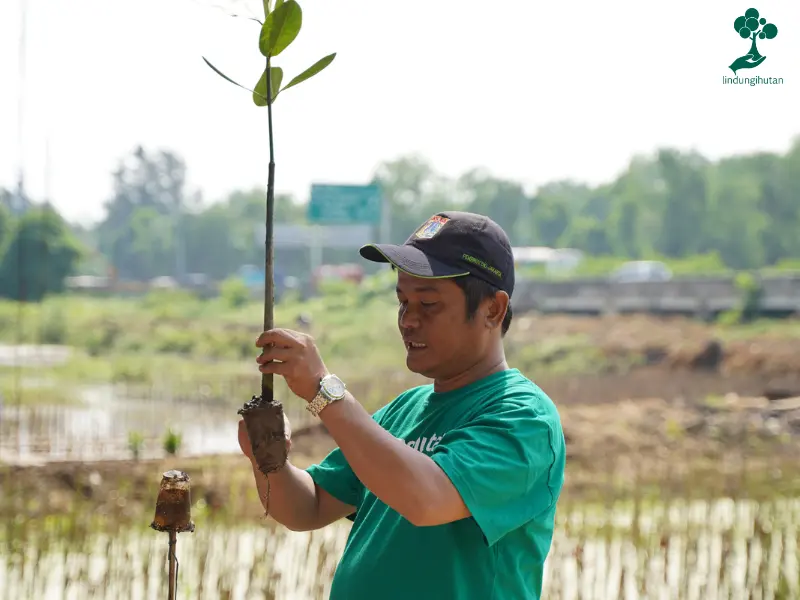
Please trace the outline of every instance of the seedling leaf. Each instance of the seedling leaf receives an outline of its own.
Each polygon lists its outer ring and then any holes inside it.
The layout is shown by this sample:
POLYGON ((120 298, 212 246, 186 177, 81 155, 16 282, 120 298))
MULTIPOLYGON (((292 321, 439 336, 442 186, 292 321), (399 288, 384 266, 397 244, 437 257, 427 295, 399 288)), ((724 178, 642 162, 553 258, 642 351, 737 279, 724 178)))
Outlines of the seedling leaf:
POLYGON ((202 57, 203 59, 210 68, 223 78, 228 81, 239 87, 252 93, 254 93, 254 91, 238 83, 223 73, 212 64, 204 57, 202 57))
POLYGON ((266 17, 259 40, 259 49, 264 57, 276 57, 292 43, 299 33, 302 25, 302 10, 296 0, 287 0, 266 17))
POLYGON ((332 63, 337 53, 333 53, 327 56, 326 56, 319 60, 300 74, 293 78, 281 91, 283 91, 300 83, 314 76, 332 63))
MULTIPOLYGON (((257 83, 253 92, 253 100, 256 105, 261 107, 267 105, 267 90, 266 79, 267 69, 265 69, 257 83)), ((283 70, 279 67, 271 67, 271 80, 272 102, 274 103, 279 91, 283 76, 283 70)))

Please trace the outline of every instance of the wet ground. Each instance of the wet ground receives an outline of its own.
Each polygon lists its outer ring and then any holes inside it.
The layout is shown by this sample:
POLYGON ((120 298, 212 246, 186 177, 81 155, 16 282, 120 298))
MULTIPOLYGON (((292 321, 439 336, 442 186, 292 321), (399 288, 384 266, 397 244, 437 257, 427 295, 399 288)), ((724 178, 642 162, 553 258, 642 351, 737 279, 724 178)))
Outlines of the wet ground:
POLYGON ((70 357, 73 351, 70 347, 54 345, 18 345, 0 344, 0 366, 10 367, 19 366, 39 366, 43 367, 52 366, 66 362, 70 357))
MULTIPOLYGON (((660 319, 644 316, 605 317, 601 318, 524 315, 516 318, 507 342, 510 354, 522 360, 530 349, 542 355, 526 374, 539 384, 559 406, 572 453, 590 455, 598 447, 606 451, 664 444, 680 433, 686 446, 696 442, 729 443, 743 428, 764 437, 800 439, 800 408, 791 402, 800 395, 800 338, 796 319, 746 335, 689 319, 660 319), (563 360, 565 353, 574 352, 583 361, 586 347, 595 351, 602 368, 591 369, 592 363, 581 365, 592 372, 584 374, 559 374, 545 369, 548 360, 563 360), (723 397, 744 399, 722 402, 723 397)), ((131 431, 143 436, 140 458, 163 458, 163 438, 169 427, 181 432, 181 456, 193 456, 238 453, 236 405, 196 393, 189 398, 174 396, 162 386, 143 397, 130 394, 127 388, 108 385, 82 387, 78 406, 15 405, 13 398, 0 399, 0 463, 35 464, 50 460, 123 460, 133 457, 128 441, 131 431)), ((54 366, 69 359, 72 349, 61 346, 0 346, 0 366, 54 366)), ((287 400, 284 405, 296 431, 313 422, 300 400, 287 400)), ((352 382, 354 391, 363 382, 352 382)))
MULTIPOLYGON (((16 406, 7 402, 0 409, 0 463, 36 465, 49 461, 86 461, 131 459, 133 455, 128 436, 133 432, 142 437, 138 457, 145 459, 164 457, 164 438, 170 428, 181 436, 179 453, 183 456, 197 456, 238 453, 237 429, 239 417, 234 406, 204 401, 201 397, 190 401, 178 400, 167 395, 144 398, 125 396, 125 388, 110 385, 101 385, 81 388, 81 405, 50 405, 16 406)), ((285 409, 295 428, 303 428, 311 416, 296 402, 286 404, 285 409)))

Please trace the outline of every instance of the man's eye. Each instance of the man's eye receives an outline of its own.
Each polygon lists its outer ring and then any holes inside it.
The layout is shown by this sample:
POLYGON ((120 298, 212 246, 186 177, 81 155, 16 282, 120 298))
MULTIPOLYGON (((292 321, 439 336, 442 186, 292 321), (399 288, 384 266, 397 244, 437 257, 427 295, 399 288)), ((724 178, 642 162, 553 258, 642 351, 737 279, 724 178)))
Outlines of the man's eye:
POLYGON ((431 307, 435 305, 437 303, 435 302, 421 302, 421 305, 424 307, 431 307))

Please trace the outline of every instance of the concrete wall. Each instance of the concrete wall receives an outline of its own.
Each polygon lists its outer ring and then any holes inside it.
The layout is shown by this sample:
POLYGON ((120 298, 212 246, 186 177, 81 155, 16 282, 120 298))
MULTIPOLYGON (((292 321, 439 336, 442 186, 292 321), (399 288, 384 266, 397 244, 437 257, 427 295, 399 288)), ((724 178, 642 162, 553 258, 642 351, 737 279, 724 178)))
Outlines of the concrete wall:
MULTIPOLYGON (((563 313, 587 313, 591 314, 637 312, 685 314, 708 316, 734 308, 738 305, 741 293, 737 288, 732 277, 700 277, 696 278, 681 278, 666 282, 615 283, 602 279, 585 279, 556 282, 548 281, 524 280, 517 282, 512 305, 520 312, 532 310, 563 313)), ((764 313, 782 314, 795 312, 800 313, 800 275, 761 278, 763 293, 761 306, 764 313)))

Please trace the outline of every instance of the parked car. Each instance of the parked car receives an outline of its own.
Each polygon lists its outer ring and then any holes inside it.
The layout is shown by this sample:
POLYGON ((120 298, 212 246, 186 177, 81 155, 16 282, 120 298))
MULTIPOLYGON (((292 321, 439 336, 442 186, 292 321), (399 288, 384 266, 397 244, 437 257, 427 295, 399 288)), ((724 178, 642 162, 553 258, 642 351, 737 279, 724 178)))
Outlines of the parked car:
POLYGON ((657 261, 632 261, 623 264, 611 273, 609 279, 616 283, 646 282, 653 281, 669 281, 672 277, 672 272, 664 263, 657 261))

